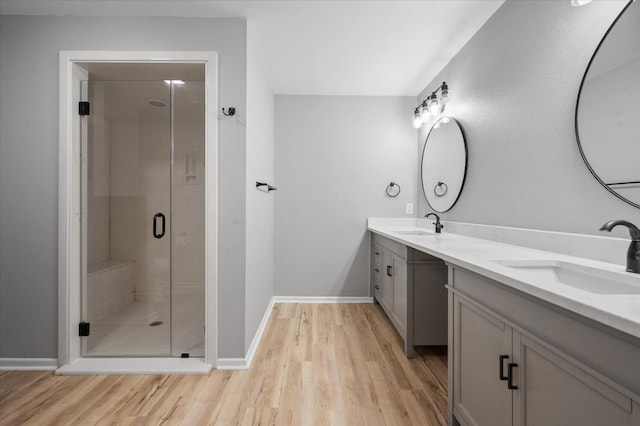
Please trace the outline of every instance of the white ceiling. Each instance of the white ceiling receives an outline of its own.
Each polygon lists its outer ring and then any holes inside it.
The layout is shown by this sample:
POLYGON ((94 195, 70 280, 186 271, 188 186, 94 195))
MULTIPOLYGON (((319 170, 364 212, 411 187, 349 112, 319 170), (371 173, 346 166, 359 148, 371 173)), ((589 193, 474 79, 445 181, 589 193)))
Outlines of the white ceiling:
POLYGON ((269 82, 275 94, 360 95, 415 96, 433 79, 461 48, 502 4, 505 0, 430 0, 416 1, 392 0, 318 1, 314 0, 280 1, 257 0, 249 1, 183 0, 0 0, 0 14, 102 16, 247 17, 254 46, 265 69, 269 82))

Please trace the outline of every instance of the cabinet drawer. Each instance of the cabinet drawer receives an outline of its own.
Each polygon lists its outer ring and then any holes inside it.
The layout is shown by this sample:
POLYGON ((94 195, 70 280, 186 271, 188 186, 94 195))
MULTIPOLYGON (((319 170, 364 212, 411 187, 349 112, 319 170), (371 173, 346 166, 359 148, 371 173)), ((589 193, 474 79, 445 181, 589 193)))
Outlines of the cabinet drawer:
POLYGON ((382 250, 379 246, 375 245, 373 247, 373 266, 378 269, 378 273, 380 269, 382 261, 382 250))
POLYGON ((382 248, 377 245, 372 244, 371 250, 372 266, 371 278, 374 286, 381 286, 382 268, 382 248))

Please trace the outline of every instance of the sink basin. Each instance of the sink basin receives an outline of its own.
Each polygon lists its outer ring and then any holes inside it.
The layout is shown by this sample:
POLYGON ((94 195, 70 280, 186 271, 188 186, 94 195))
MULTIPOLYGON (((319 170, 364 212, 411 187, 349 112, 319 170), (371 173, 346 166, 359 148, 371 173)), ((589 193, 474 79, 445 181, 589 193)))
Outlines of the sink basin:
POLYGON ((563 261, 545 260, 497 260, 493 261, 509 268, 525 272, 533 278, 542 282, 552 282, 573 287, 590 293, 613 295, 618 294, 633 295, 640 295, 640 277, 630 273, 609 271, 563 261))
POLYGON ((414 230, 396 230, 390 231, 397 234, 411 236, 434 236, 435 234, 436 233, 416 229, 414 230))

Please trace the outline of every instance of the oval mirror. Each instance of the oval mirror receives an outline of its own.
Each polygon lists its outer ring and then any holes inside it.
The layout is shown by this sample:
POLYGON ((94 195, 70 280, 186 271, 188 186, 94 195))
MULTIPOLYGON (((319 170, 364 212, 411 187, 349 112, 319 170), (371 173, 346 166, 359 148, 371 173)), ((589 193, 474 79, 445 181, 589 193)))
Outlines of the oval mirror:
POLYGON ((587 166, 596 179, 615 196, 640 209, 640 4, 630 0, 603 38, 591 59, 583 78, 578 96, 575 118, 576 135, 581 154, 587 166))
POLYGON ((434 212, 445 212, 452 208, 460 196, 466 175, 467 153, 464 135, 458 122, 450 117, 443 117, 436 122, 430 130, 426 140, 422 157, 421 176, 423 191, 427 202, 434 212))

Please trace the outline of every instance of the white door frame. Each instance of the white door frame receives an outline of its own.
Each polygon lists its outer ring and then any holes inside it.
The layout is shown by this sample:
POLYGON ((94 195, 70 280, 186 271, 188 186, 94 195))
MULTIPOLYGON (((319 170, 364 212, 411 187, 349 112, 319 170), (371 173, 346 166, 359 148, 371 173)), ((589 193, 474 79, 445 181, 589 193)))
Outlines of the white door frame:
POLYGON ((86 77, 86 72, 78 63, 98 62, 125 63, 201 63, 205 65, 205 285, 205 363, 216 368, 218 349, 217 343, 218 257, 218 133, 218 73, 217 56, 216 52, 196 51, 60 51, 59 66, 59 184, 58 253, 58 367, 68 365, 81 358, 78 324, 81 317, 81 261, 81 228, 80 187, 81 178, 80 155, 80 122, 78 113, 79 81, 86 77))

